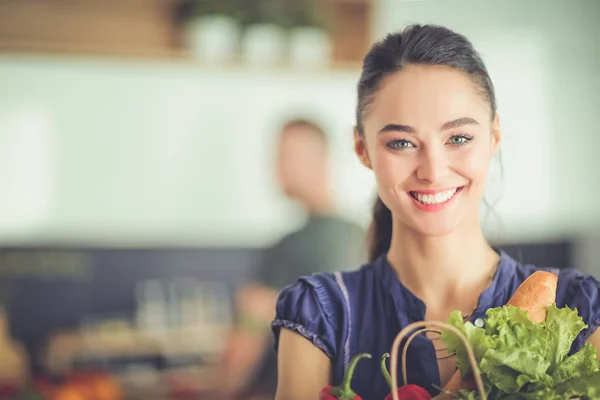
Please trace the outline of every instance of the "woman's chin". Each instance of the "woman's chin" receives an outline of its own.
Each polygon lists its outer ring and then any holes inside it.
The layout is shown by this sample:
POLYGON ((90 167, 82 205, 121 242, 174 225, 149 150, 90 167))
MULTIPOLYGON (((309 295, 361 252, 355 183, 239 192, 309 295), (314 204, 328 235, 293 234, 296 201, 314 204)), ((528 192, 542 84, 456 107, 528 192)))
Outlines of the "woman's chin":
POLYGON ((410 228, 416 233, 423 236, 434 237, 440 237, 449 235, 458 230, 459 225, 459 221, 455 220, 443 220, 439 218, 433 221, 429 220, 429 221, 420 219, 414 222, 410 228))
POLYGON ((418 232, 420 235, 428 237, 441 237, 446 236, 451 234, 456 230, 451 228, 435 227, 430 227, 425 229, 420 229, 418 232))

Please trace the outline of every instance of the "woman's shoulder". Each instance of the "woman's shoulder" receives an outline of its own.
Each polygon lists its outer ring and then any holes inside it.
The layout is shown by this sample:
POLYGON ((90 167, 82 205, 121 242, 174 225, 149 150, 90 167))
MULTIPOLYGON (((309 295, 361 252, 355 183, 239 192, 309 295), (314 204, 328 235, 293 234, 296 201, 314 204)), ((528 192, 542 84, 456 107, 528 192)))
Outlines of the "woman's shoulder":
POLYGON ((558 267, 538 266, 531 264, 522 264, 514 261, 516 272, 514 279, 518 285, 528 277, 537 271, 544 271, 554 273, 558 277, 556 302, 558 306, 568 305, 574 302, 578 302, 583 301, 595 303, 600 307, 600 282, 595 276, 584 273, 576 268, 568 267, 556 268, 558 267))
POLYGON ((296 282, 286 287, 280 292, 276 306, 276 316, 272 323, 273 332, 277 341, 281 327, 294 331, 310 340, 330 357, 334 357, 337 353, 337 345, 340 336, 339 327, 347 325, 343 322, 347 315, 347 311, 351 297, 356 296, 357 283, 364 279, 370 272, 371 264, 366 264, 356 269, 334 272, 322 272, 300 277, 296 282))
POLYGON ((556 306, 560 308, 567 307, 576 310, 588 327, 578 338, 578 345, 581 345, 600 325, 600 281, 592 275, 584 273, 578 269, 569 267, 565 268, 545 267, 536 266, 531 264, 522 264, 513 260, 515 267, 515 272, 513 280, 515 288, 527 278, 536 271, 545 271, 555 273, 558 278, 556 298, 556 306))
POLYGON ((306 306, 311 306, 311 311, 323 313, 328 316, 332 315, 343 295, 338 283, 339 277, 339 273, 320 272, 305 276, 299 277, 296 282, 283 288, 279 295, 276 308, 278 314, 285 315, 302 309, 306 309, 306 306))
POLYGON ((364 280, 367 276, 372 274, 371 268, 372 264, 366 264, 352 270, 342 270, 335 272, 324 272, 314 273, 310 275, 299 277, 296 282, 283 288, 279 295, 277 305, 277 311, 284 313, 289 309, 298 310, 311 303, 315 303, 320 306, 316 309, 310 310, 314 312, 319 311, 330 317, 334 316, 338 310, 343 309, 350 296, 354 295, 359 283, 364 280))
POLYGON ((590 285, 594 286, 598 286, 598 280, 592 275, 586 274, 575 268, 567 267, 541 266, 528 263, 524 263, 516 260, 505 252, 500 250, 501 260, 501 264, 506 276, 513 282, 519 285, 531 275, 537 271, 544 271, 554 273, 558 278, 558 285, 559 289, 564 288, 576 289, 582 286, 590 285))
POLYGON ((557 307, 568 306, 577 310, 587 324, 596 326, 600 325, 600 281, 592 275, 584 273, 574 268, 565 268, 560 270, 558 276, 557 299, 557 307))

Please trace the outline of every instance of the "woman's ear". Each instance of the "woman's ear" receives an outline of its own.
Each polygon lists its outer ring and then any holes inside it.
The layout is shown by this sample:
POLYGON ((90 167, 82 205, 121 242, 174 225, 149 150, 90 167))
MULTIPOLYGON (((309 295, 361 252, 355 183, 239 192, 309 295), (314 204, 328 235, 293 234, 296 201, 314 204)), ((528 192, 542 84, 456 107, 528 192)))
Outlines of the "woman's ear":
POLYGON ((501 140, 500 122, 500 118, 498 113, 496 113, 493 120, 492 125, 492 133, 491 131, 492 139, 492 155, 496 154, 499 148, 501 140))
POLYGON ((355 152, 359 159, 362 164, 367 168, 372 169, 371 161, 370 160, 366 146, 364 138, 358 131, 356 128, 354 131, 354 146, 355 152))

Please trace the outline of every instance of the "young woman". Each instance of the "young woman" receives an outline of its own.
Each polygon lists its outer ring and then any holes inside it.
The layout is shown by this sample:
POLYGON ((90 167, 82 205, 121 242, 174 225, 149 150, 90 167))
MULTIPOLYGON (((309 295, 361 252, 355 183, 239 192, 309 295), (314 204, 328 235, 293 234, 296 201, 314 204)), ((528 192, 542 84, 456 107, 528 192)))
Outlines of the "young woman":
MULTIPOLYGON (((421 320, 446 320, 453 310, 459 310, 472 321, 484 317, 486 309, 504 305, 516 289, 536 268, 529 265, 521 265, 500 250, 493 249, 486 241, 480 226, 479 211, 489 164, 499 147, 501 136, 493 85, 483 61, 466 38, 443 27, 414 25, 375 44, 365 58, 358 88, 357 122, 354 136, 356 153, 362 163, 375 173, 379 196, 374 211, 373 238, 370 264, 352 272, 315 275, 301 279, 280 293, 273 325, 278 351, 279 373, 278 400, 316 399, 321 388, 330 383, 339 385, 350 358, 356 354, 366 352, 373 355, 373 360, 360 361, 352 387, 363 399, 383 399, 389 390, 378 367, 379 357, 390 350, 395 335, 407 324, 421 320)), ((571 269, 559 271, 557 305, 576 307, 589 328, 578 337, 574 350, 588 341, 600 348, 599 334, 596 329, 600 323, 600 283, 593 278, 571 269)), ((408 380, 436 393, 433 385, 443 386, 455 371, 455 360, 444 353, 440 339, 421 336, 413 341, 408 352, 408 380)))

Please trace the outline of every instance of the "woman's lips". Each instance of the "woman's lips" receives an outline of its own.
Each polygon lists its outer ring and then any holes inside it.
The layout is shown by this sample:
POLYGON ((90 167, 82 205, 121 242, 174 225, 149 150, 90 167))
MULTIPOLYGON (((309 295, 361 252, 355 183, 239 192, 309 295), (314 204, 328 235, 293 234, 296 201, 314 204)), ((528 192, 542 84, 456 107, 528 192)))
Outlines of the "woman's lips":
POLYGON ((442 210, 451 204, 458 196, 464 187, 462 186, 440 191, 428 190, 407 192, 409 196, 413 201, 413 202, 420 210, 428 212, 436 212, 442 210))

